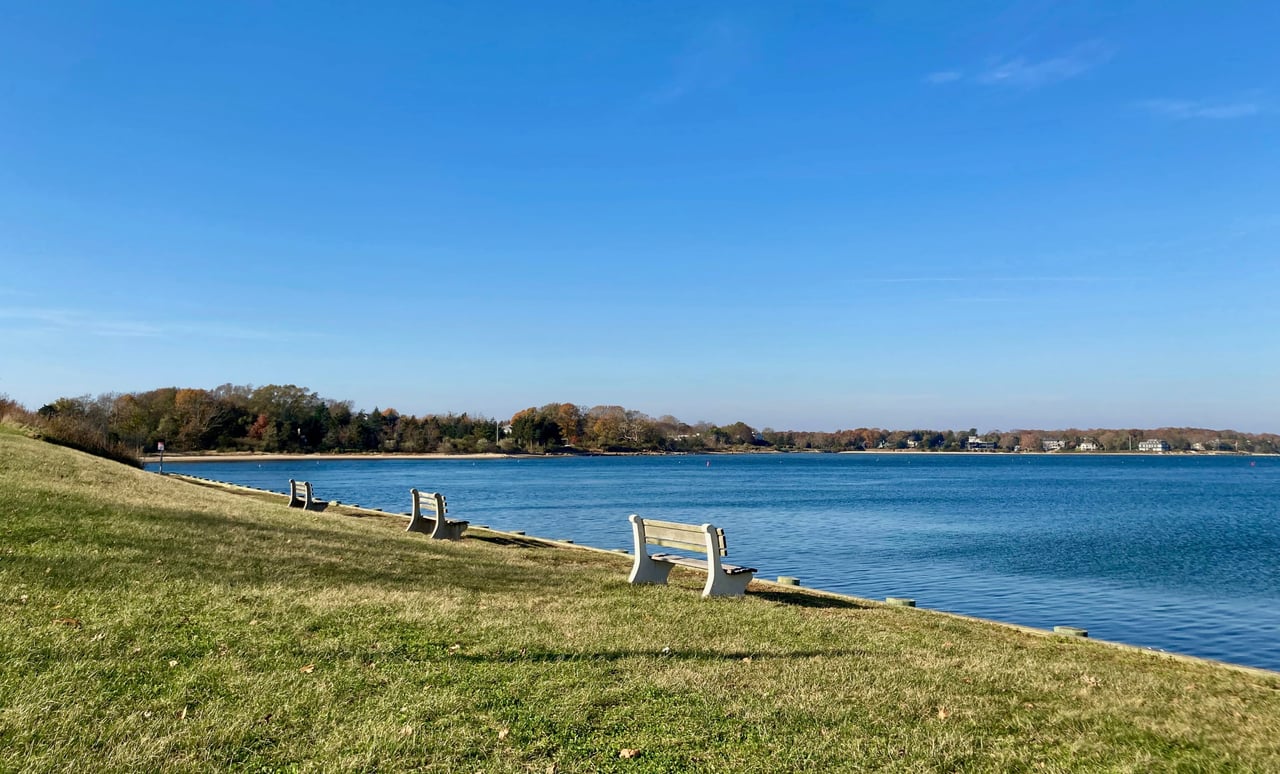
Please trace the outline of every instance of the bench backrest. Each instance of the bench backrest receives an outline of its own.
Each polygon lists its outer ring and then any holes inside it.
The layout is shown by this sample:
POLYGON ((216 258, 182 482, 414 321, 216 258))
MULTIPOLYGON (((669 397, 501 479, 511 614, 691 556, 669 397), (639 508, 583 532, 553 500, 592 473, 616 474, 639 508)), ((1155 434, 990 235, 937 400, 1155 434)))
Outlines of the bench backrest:
POLYGON ((440 518, 447 514, 447 505, 445 496, 439 493, 421 492, 415 488, 410 490, 412 499, 412 517, 420 518, 424 509, 433 517, 440 518))
POLYGON ((696 525, 648 519, 641 519, 645 543, 707 554, 710 547, 719 556, 728 556, 727 545, 723 529, 711 527, 708 533, 709 525, 696 525), (711 540, 707 541, 710 533, 711 540))
POLYGON ((312 486, 309 482, 290 479, 290 495, 289 507, 293 507, 297 504, 305 509, 311 505, 313 498, 312 486))

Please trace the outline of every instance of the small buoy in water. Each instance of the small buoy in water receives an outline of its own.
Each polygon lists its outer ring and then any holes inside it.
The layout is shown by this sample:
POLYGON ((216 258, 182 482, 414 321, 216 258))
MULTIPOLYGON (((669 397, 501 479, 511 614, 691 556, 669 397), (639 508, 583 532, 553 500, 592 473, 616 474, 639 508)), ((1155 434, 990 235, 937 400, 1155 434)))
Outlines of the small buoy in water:
POLYGON ((709 467, 711 466, 711 461, 709 460, 706 461, 706 466, 709 467))

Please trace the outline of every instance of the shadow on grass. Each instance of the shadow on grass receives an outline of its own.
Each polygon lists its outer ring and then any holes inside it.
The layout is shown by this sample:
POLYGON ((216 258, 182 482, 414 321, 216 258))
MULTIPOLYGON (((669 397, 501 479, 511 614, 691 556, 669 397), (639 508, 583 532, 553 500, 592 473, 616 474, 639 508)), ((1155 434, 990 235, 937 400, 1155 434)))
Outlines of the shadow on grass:
POLYGON ((467 533, 467 539, 498 546, 528 548, 544 548, 548 549, 558 547, 548 543, 544 540, 527 538, 516 536, 489 534, 480 534, 473 531, 467 533))
POLYGON ((815 658, 866 658, 872 655, 866 650, 833 648, 829 650, 794 650, 781 653, 765 653, 740 651, 722 652, 699 650, 674 650, 667 652, 648 650, 625 650, 594 653, 542 651, 509 652, 493 654, 478 654, 455 653, 451 654, 446 658, 481 663, 519 663, 523 662, 548 663, 582 661, 593 662, 638 659, 649 659, 661 661, 702 662, 746 662, 777 660, 803 660, 815 658))
POLYGON ((871 609, 869 605, 861 604, 856 601, 799 592, 773 591, 762 591, 748 590, 749 595, 755 597, 777 603, 793 606, 811 608, 840 609, 856 609, 860 610, 871 609))

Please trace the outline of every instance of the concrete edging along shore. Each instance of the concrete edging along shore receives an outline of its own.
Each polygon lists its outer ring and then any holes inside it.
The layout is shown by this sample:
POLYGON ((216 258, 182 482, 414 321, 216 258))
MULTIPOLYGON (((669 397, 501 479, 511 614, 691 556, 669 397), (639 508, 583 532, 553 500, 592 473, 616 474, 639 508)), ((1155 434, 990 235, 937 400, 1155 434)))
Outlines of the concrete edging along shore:
MULTIPOLYGON (((888 608, 916 613, 943 616, 965 622, 997 626, 1036 636, 1091 643, 1190 664, 1223 667, 1253 675, 1270 678, 1280 677, 1280 672, 1266 669, 1090 637, 1074 637, 1044 629, 924 607, 895 605, 882 601, 788 583, 782 583, 757 577, 752 580, 752 584, 763 584, 773 590, 806 594, 868 606, 888 608)), ((470 525, 467 530, 487 533, 525 542, 538 543, 551 547, 593 552, 618 557, 631 557, 630 552, 578 544, 571 541, 527 535, 522 531, 503 531, 484 526, 470 525)), ((289 499, 287 494, 183 474, 165 474, 166 476, 198 485, 224 489, 233 493, 274 495, 285 501, 289 499)), ((380 510, 337 502, 336 507, 370 516, 408 518, 408 514, 380 510)))

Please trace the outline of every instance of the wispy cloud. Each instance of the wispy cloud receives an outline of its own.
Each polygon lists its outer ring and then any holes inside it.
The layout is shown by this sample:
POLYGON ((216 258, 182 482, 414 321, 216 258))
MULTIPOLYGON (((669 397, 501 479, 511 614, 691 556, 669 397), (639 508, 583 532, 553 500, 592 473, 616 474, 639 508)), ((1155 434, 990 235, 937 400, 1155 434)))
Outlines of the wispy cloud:
POLYGON ((659 106, 676 102, 696 93, 721 88, 730 83, 750 62, 754 55, 754 38, 744 26, 729 20, 721 19, 706 25, 690 38, 679 55, 675 57, 671 73, 661 85, 645 96, 644 102, 652 106, 659 106))
POLYGON ((1046 275, 1048 276, 929 276, 874 278, 867 279, 866 282, 890 284, 936 284, 973 282, 971 283, 1094 283, 1115 281, 1124 278, 1091 276, 1046 275))
POLYGON ((80 311, 57 308, 0 308, 0 328, 20 326, 29 331, 66 332, 95 336, 119 338, 157 338, 167 336, 180 336, 248 340, 280 340, 298 338, 297 334, 231 325, 210 321, 192 321, 157 323, 132 320, 95 317, 80 311))
POLYGON ((924 82, 935 86, 961 82, 967 82, 991 86, 1027 89, 1035 89, 1078 77, 1106 63, 1114 54, 1114 48, 1100 41, 1090 41, 1078 45, 1066 53, 1052 57, 1035 59, 1022 56, 997 58, 970 74, 958 69, 939 70, 928 74, 923 78, 924 82))
POLYGON ((1032 89, 1075 78, 1107 62, 1114 53, 1111 47, 1097 41, 1092 41, 1080 45, 1063 55, 1036 61, 1021 57, 997 60, 976 77, 980 83, 1032 89))
POLYGON ((962 79, 964 76, 963 72, 956 70, 946 70, 930 73, 923 80, 927 83, 937 85, 955 82, 962 79))
POLYGON ((1177 120, 1201 119, 1210 120, 1228 120, 1245 118, 1259 115, 1267 111, 1263 105, 1255 101, 1213 102, 1199 100, 1150 99, 1138 103, 1139 107, 1159 115, 1177 120))

